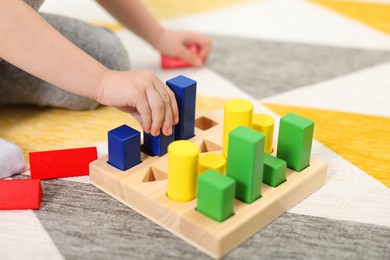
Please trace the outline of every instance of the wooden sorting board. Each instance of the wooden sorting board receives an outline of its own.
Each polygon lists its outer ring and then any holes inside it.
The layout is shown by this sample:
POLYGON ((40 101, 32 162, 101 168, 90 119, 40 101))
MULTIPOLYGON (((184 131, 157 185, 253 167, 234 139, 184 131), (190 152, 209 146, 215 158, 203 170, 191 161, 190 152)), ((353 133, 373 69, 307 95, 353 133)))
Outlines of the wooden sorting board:
MULTIPOLYGON (((93 185, 121 202, 212 257, 217 258, 221 257, 308 196, 319 188, 325 183, 327 166, 324 162, 311 157, 310 166, 298 173, 287 168, 287 181, 275 188, 262 183, 262 197, 249 205, 235 199, 234 210, 235 214, 223 222, 218 222, 202 214, 196 210, 196 199, 189 202, 175 202, 166 197, 167 185, 167 176, 168 164, 167 155, 160 157, 152 157, 142 153, 142 163, 126 171, 119 170, 107 163, 107 156, 98 159, 90 164, 90 180, 93 185)), ((222 152, 222 124, 220 120, 207 116, 202 115, 197 117, 195 125, 195 137, 189 140, 200 146, 201 153, 210 152, 222 152)))

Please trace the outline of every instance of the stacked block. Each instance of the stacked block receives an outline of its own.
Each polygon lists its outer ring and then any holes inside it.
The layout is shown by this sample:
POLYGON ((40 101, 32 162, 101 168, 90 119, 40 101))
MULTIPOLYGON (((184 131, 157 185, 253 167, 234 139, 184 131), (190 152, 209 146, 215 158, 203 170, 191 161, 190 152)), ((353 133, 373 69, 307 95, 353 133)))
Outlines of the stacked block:
POLYGON ((197 191, 198 163, 200 151, 199 147, 195 144, 189 141, 185 140, 181 140, 171 143, 168 147, 168 183, 167 194, 168 198, 175 201, 182 202, 193 200, 197 196, 197 191))
POLYGON ((204 172, 203 174, 198 177, 198 191, 197 210, 207 216, 217 221, 221 222, 232 216, 234 213, 235 183, 234 179, 223 175, 213 170, 209 169, 204 172))
POLYGON ((199 174, 201 174, 208 169, 211 169, 220 173, 223 174, 225 173, 225 169, 226 161, 225 157, 220 154, 214 153, 208 153, 201 155, 199 158, 199 174))
POLYGON ((96 147, 88 147, 84 148, 66 149, 60 150, 48 151, 30 152, 29 155, 31 178, 34 179, 47 179, 69 177, 88 175, 89 173, 89 163, 97 159, 97 151, 96 147))
POLYGON ((39 209, 42 197, 42 190, 40 180, 36 179, 28 179, 24 180, 0 180, 0 210, 12 210, 35 209, 39 209))
POLYGON ((173 130, 173 134, 169 136, 166 136, 161 132, 159 136, 154 136, 145 132, 144 133, 144 138, 143 151, 148 154, 153 156, 157 155, 158 156, 162 156, 167 153, 167 148, 170 143, 174 141, 174 128, 173 130))
POLYGON ((264 155, 264 167, 263 178, 263 182, 273 187, 276 187, 286 181, 286 177, 287 163, 283 160, 266 153, 264 155))
POLYGON ((261 185, 263 177, 263 169, 264 147, 265 138, 264 134, 258 132, 247 127, 239 126, 230 132, 229 137, 229 146, 227 164, 227 175, 235 180, 237 185, 236 192, 236 198, 246 203, 251 203, 261 197, 261 185))
POLYGON ((108 132, 108 163, 113 166, 123 171, 124 171, 133 167, 141 162, 141 149, 140 132, 126 125, 123 125, 108 132))
POLYGON ((239 126, 251 127, 253 114, 253 105, 250 101, 243 99, 232 99, 225 102, 224 109, 224 114, 223 137, 223 145, 222 143, 223 156, 227 157, 228 151, 229 141, 229 135, 230 131, 239 126))
POLYGON ((187 140, 194 137, 195 125, 195 118, 196 96, 196 81, 193 80, 184 76, 180 75, 167 81, 166 83, 170 89, 174 92, 176 99, 178 107, 179 113, 179 123, 175 127, 175 140, 187 140))
POLYGON ((252 129, 253 129, 264 134, 265 136, 265 142, 264 151, 269 154, 271 154, 273 150, 272 144, 273 142, 274 125, 274 121, 272 117, 268 115, 264 114, 254 114, 253 116, 252 125, 252 129))
POLYGON ((278 141, 277 152, 277 157, 282 159, 287 162, 287 167, 295 171, 299 172, 310 165, 310 158, 313 136, 314 126, 314 122, 293 113, 289 113, 281 118, 280 121, 278 141))

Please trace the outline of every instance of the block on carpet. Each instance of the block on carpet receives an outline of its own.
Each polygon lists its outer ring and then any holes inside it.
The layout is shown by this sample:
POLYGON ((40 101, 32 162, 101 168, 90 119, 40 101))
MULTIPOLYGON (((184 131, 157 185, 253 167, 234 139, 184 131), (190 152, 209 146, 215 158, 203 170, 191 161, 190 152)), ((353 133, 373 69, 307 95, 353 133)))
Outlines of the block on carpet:
POLYGON ((39 209, 42 197, 42 190, 40 180, 36 179, 27 179, 23 180, 0 180, 0 210, 12 210, 35 209, 39 209))
POLYGON ((89 163, 97 159, 97 151, 96 147, 86 147, 84 148, 80 148, 56 150, 48 151, 30 152, 29 155, 31 178, 34 179, 48 179, 70 177, 89 175, 89 163))

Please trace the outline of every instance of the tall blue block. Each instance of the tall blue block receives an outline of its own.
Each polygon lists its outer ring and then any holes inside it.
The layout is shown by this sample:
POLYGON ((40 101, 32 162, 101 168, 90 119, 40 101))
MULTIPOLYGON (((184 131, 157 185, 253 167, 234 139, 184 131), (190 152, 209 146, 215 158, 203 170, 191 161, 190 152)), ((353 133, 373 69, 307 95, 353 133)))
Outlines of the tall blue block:
POLYGON ((169 144, 175 140, 174 132, 174 128, 173 130, 173 134, 169 136, 166 136, 161 132, 159 136, 156 137, 150 134, 148 134, 144 132, 144 138, 143 151, 148 154, 153 156, 157 155, 158 156, 162 156, 167 153, 167 148, 169 144))
POLYGON ((193 80, 182 75, 181 75, 167 81, 166 83, 175 94, 178 106, 179 112, 179 123, 175 127, 175 140, 188 140, 194 136, 195 126, 195 118, 196 96, 196 81, 193 80))
POLYGON ((108 163, 113 166, 119 169, 124 171, 129 169, 137 165, 141 162, 141 153, 140 132, 126 125, 123 125, 108 132, 108 163))

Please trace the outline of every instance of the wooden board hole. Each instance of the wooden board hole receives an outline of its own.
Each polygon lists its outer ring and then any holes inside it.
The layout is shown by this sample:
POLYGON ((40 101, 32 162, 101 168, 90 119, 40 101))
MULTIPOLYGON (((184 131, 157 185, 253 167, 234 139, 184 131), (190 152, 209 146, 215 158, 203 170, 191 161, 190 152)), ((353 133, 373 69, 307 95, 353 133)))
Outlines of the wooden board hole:
POLYGON ((204 116, 201 116, 195 120, 195 127, 200 129, 204 131, 205 131, 217 125, 219 123, 211 119, 204 116))

